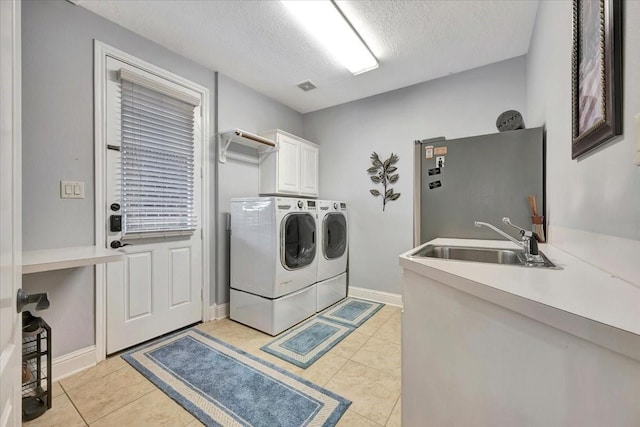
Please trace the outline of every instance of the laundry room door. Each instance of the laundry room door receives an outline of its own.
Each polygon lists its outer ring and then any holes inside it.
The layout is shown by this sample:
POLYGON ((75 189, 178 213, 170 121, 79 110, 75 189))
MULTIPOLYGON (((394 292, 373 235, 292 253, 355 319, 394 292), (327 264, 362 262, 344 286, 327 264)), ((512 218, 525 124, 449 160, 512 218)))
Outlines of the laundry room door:
POLYGON ((125 256, 123 261, 108 264, 106 274, 106 353, 110 354, 196 322, 202 319, 202 190, 201 154, 203 145, 201 108, 198 93, 124 62, 108 57, 106 61, 106 143, 104 147, 106 151, 106 247, 117 247, 125 256))
POLYGON ((0 426, 19 426, 21 421, 21 381, 22 343, 21 319, 17 309, 17 294, 21 284, 21 197, 22 177, 21 158, 21 86, 20 82, 21 68, 21 35, 20 26, 21 5, 19 1, 0 1, 0 51, 2 60, 0 64, 0 150, 0 343, 0 426))

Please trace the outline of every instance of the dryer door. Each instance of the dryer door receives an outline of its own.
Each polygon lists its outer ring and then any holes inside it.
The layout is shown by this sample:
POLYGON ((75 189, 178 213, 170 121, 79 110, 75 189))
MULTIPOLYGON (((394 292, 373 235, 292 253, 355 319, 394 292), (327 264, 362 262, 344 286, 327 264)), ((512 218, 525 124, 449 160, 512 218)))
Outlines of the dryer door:
POLYGON ((312 263, 315 257, 316 251, 316 222, 314 216, 308 213, 301 212, 288 214, 283 220, 281 243, 282 244, 281 257, 282 264, 287 270, 292 270, 304 267, 312 263))
POLYGON ((329 260, 339 258, 344 254, 347 246, 347 226, 345 216, 339 213, 329 213, 324 217, 323 228, 324 232, 323 239, 323 254, 325 258, 329 260))

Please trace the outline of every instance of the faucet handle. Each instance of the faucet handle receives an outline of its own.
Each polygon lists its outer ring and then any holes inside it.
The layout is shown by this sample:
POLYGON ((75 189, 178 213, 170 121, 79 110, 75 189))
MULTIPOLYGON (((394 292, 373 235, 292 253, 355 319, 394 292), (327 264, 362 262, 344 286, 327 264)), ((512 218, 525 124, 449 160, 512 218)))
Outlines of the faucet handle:
POLYGON ((519 231, 521 237, 525 237, 529 238, 532 237, 532 232, 524 229, 511 223, 510 218, 508 217, 503 217, 502 221, 505 225, 506 224, 519 231))

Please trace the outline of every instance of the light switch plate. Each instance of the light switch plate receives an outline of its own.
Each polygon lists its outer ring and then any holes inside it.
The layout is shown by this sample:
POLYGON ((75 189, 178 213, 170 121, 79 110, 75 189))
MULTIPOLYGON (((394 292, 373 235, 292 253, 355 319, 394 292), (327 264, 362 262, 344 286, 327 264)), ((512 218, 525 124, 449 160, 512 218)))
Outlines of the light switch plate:
POLYGON ((76 181, 60 181, 60 197, 64 199, 85 199, 85 183, 76 181))

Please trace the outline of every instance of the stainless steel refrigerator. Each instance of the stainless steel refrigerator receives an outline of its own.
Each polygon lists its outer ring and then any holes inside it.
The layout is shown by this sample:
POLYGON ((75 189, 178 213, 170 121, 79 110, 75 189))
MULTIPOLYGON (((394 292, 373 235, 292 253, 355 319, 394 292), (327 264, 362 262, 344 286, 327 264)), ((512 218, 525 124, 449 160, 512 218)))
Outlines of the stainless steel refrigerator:
POLYGON ((545 207, 544 177, 545 173, 544 157, 545 153, 543 128, 534 128, 449 140, 439 138, 416 141, 416 169, 416 205, 415 219, 416 223, 415 244, 423 243, 437 237, 445 237, 501 240, 501 236, 489 229, 474 227, 474 220, 491 223, 518 237, 502 224, 502 217, 509 217, 513 223, 527 229, 532 227, 531 213, 527 197, 531 195, 536 196, 539 214, 544 215, 545 207))

